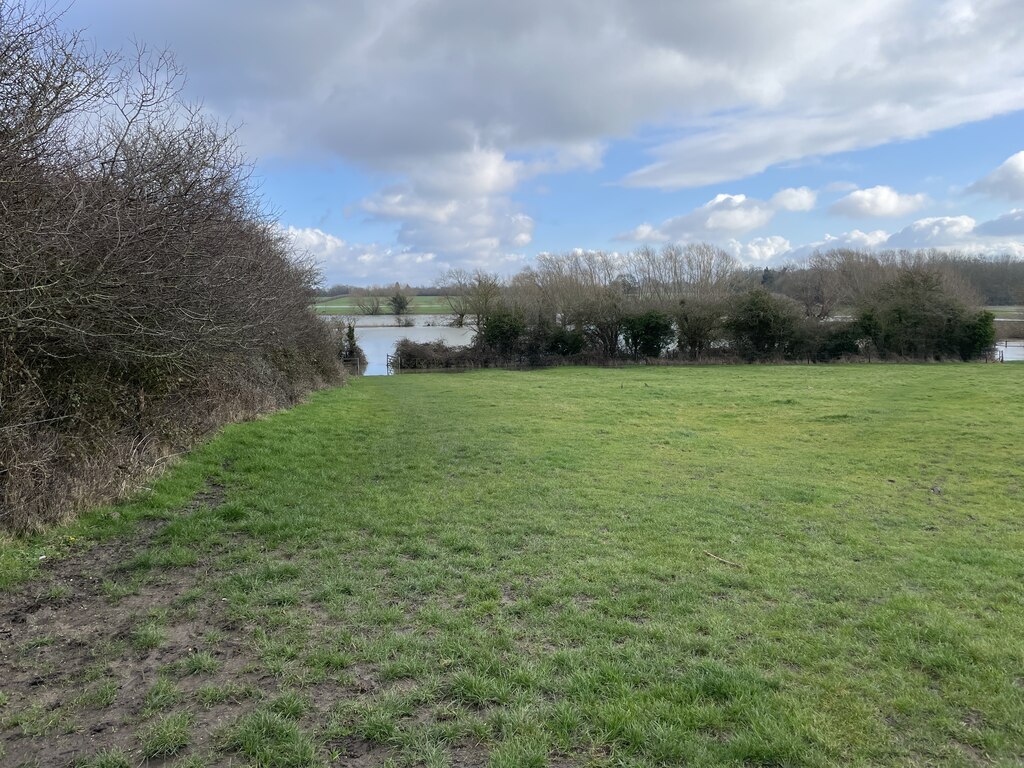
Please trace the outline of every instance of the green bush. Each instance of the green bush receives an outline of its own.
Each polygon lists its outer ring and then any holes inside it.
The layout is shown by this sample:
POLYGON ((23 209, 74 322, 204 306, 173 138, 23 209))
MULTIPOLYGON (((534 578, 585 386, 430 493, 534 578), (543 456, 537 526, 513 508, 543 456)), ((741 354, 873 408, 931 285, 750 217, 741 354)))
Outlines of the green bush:
POLYGON ((627 350, 634 359, 643 358, 659 358, 663 352, 673 341, 676 332, 671 318, 661 312, 651 310, 640 314, 625 317, 622 321, 622 331, 625 345, 627 350))
POLYGON ((741 295, 729 306, 725 327, 734 348, 746 360, 765 360, 780 359, 790 352, 796 339, 800 312, 791 300, 770 293, 761 287, 741 295))

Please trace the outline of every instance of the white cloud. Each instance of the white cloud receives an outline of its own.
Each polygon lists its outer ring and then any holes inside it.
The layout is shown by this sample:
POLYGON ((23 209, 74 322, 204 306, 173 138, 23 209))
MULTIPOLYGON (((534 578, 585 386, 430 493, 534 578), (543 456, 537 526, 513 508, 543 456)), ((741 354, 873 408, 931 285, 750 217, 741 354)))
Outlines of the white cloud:
POLYGON ((915 248, 946 247, 960 242, 974 231, 977 222, 970 216, 962 216, 950 217, 931 217, 918 220, 891 236, 886 242, 886 247, 897 248, 915 248))
POLYGON ((522 0, 510 5, 467 0, 414 3, 402 0, 357 4, 307 0, 292 4, 255 0, 244 4, 186 0, 139 3, 129 0, 80 0, 70 13, 113 48, 132 37, 168 43, 189 67, 192 90, 219 113, 243 121, 246 143, 261 154, 294 155, 324 150, 366 167, 491 145, 506 153, 595 144, 657 127, 653 162, 630 176, 630 184, 665 187, 704 185, 751 175, 775 163, 871 146, 1024 108, 1024 64, 1019 54, 1019 1, 1003 0, 970 4, 929 0, 821 0, 810 9, 802 3, 637 3, 632 0, 522 0))
POLYGON ((489 265, 523 260, 523 255, 515 253, 532 243, 534 219, 517 209, 508 195, 522 179, 536 172, 536 167, 508 159, 501 152, 476 148, 467 152, 455 153, 409 164, 407 180, 361 201, 360 207, 376 219, 397 222, 396 238, 400 246, 415 252, 442 253, 447 263, 468 267, 485 267, 489 265))
POLYGON ((893 217, 902 216, 920 209, 929 201, 925 194, 903 194, 888 186, 881 185, 865 189, 860 189, 852 192, 832 205, 830 212, 857 218, 866 217, 893 217))
POLYGON ((720 194, 689 216, 673 220, 681 227, 696 223, 697 228, 709 233, 722 232, 745 232, 762 226, 772 219, 774 211, 760 201, 741 194, 737 195, 720 194))
MULTIPOLYGON (((938 130, 1024 109, 1024 59, 1020 55, 1020 0, 898 0, 821 0, 815 3, 660 3, 629 0, 518 0, 514 3, 385 0, 369 3, 176 0, 78 0, 65 17, 67 23, 87 25, 100 44, 119 49, 131 37, 171 47, 189 71, 189 95, 202 99, 216 115, 237 123, 248 151, 280 161, 329 159, 376 177, 397 180, 361 204, 371 216, 396 223, 396 253, 437 253, 439 258, 494 265, 515 264, 532 239, 533 222, 513 199, 520 184, 541 174, 600 167, 605 146, 626 137, 649 146, 650 160, 624 176, 627 185, 670 189, 715 184, 742 178, 776 165, 925 135, 938 130)), ((810 196, 785 195, 767 202, 744 198, 647 226, 650 238, 688 234, 721 240, 765 226, 777 210, 810 210, 810 196)), ((1017 164, 975 184, 973 191, 1024 200, 1017 164)), ((893 212, 868 215, 899 215, 921 207, 898 200, 893 212)))
POLYGON ((977 235, 1002 237, 1024 237, 1024 209, 1015 209, 992 220, 984 222, 976 227, 974 231, 977 235))
POLYGON ((788 256, 796 260, 807 257, 816 251, 823 251, 837 249, 871 250, 884 246, 889 237, 889 233, 883 230, 876 230, 868 232, 855 229, 848 232, 844 232, 838 235, 826 234, 822 240, 806 243, 794 248, 788 256))
POLYGON ((792 247, 789 241, 781 236, 773 235, 773 236, 754 238, 746 243, 742 243, 736 240, 730 240, 724 246, 726 250, 739 259, 746 265, 766 265, 778 262, 791 251, 792 247))
POLYGON ((667 242, 672 239, 666 234, 648 223, 642 223, 633 229, 621 234, 616 237, 616 239, 625 241, 651 243, 667 242))
POLYGON ((723 238, 753 230, 765 225, 772 219, 775 211, 769 203, 740 194, 734 195, 721 193, 717 195, 710 201, 688 213, 668 219, 656 228, 645 223, 628 232, 619 235, 616 239, 648 242, 672 240, 681 241, 707 240, 718 241, 723 238))
POLYGON ((1015 200, 1024 200, 1024 150, 1011 156, 992 172, 983 178, 968 187, 968 191, 980 193, 994 197, 1015 200))
POLYGON ((837 235, 828 235, 822 240, 801 245, 793 249, 787 256, 796 259, 804 258, 817 250, 848 248, 863 250, 908 249, 930 249, 949 250, 977 256, 993 256, 1009 254, 1018 257, 1024 255, 1024 243, 1020 239, 1024 232, 1024 211, 1012 211, 993 220, 978 224, 974 218, 966 215, 922 218, 891 234, 881 230, 866 232, 857 229, 837 235))
POLYGON ((808 187, 804 186, 797 188, 788 188, 780 190, 771 198, 771 202, 777 209, 789 211, 812 211, 817 201, 817 193, 808 187))
POLYGON ((359 284, 382 283, 392 282, 397 279, 414 283, 432 281, 438 271, 436 254, 388 248, 379 244, 354 244, 318 228, 301 228, 290 226, 281 230, 289 237, 295 252, 307 253, 316 259, 322 269, 326 284, 342 282, 359 284))
POLYGON ((656 227, 648 223, 644 223, 627 232, 619 234, 615 239, 634 242, 653 242, 706 240, 716 242, 763 227, 771 221, 778 210, 795 211, 807 211, 813 209, 816 199, 816 192, 807 187, 780 189, 768 202, 741 194, 719 194, 703 205, 685 214, 668 219, 656 227))

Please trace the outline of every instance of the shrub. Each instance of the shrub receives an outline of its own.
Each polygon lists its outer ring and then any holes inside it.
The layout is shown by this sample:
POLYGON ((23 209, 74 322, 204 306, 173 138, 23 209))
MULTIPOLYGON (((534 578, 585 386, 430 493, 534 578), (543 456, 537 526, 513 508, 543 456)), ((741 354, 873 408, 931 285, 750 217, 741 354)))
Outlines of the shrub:
POLYGON ((423 370, 473 367, 479 365, 481 357, 479 351, 470 347, 450 346, 439 340, 432 342, 420 343, 407 339, 402 339, 396 344, 395 353, 400 359, 402 370, 423 370))
POLYGON ((681 300, 676 311, 676 321, 678 336, 678 347, 681 352, 685 351, 692 360, 699 360, 718 338, 721 332, 723 306, 721 302, 712 300, 702 300, 690 298, 681 300))
POLYGON ((561 356, 574 356, 583 352, 586 342, 584 335, 579 330, 556 326, 549 329, 546 335, 544 351, 550 354, 561 356))
POLYGON ((340 352, 340 356, 348 371, 360 374, 364 371, 367 365, 367 359, 364 352, 357 342, 355 334, 355 327, 353 323, 348 323, 345 329, 342 340, 340 352))
POLYGON ((800 313, 792 300, 771 294, 761 287, 738 297, 729 309, 725 327, 737 352, 748 360, 768 360, 782 358, 795 341, 800 313))
POLYGON ((993 345, 995 338, 994 315, 984 311, 971 313, 944 285, 942 275, 937 271, 924 268, 903 269, 893 278, 881 284, 865 301, 858 314, 858 321, 863 334, 870 338, 875 348, 882 357, 927 359, 958 357, 965 360, 981 354, 993 345))
POLYGON ((500 355, 511 356, 520 350, 520 343, 526 330, 526 324, 522 316, 514 311, 506 310, 495 310, 486 319, 479 337, 479 342, 486 348, 495 352, 500 355))
POLYGON ((264 214, 231 133, 177 98, 181 76, 168 56, 143 53, 131 67, 112 55, 94 55, 75 33, 63 33, 45 7, 2 2, 0 12, 0 324, 0 525, 24 531, 61 519, 82 506, 118 496, 133 485, 161 456, 180 450, 220 424, 294 402, 311 388, 341 378, 335 345, 328 329, 308 308, 318 275, 311 262, 295 259, 281 229, 264 214), (136 71, 136 80, 125 79, 121 71, 136 71))
POLYGON ((622 322, 623 336, 626 347, 634 359, 641 358, 655 358, 660 357, 662 353, 673 341, 675 332, 672 320, 662 312, 652 310, 639 314, 625 317, 622 322))

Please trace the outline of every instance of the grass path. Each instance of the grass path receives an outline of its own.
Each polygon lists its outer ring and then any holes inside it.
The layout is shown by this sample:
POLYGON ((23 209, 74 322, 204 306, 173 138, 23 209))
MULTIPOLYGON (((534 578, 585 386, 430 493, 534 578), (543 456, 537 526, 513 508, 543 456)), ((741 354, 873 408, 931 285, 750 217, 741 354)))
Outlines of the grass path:
POLYGON ((654 766, 659 765, 1009 765, 1024 760, 1024 418, 1018 406, 1024 369, 1010 365, 891 366, 867 365, 493 372, 366 379, 259 422, 230 427, 159 481, 151 493, 39 540, 5 546, 0 562, 0 764, 133 766, 147 758, 176 765, 654 766))

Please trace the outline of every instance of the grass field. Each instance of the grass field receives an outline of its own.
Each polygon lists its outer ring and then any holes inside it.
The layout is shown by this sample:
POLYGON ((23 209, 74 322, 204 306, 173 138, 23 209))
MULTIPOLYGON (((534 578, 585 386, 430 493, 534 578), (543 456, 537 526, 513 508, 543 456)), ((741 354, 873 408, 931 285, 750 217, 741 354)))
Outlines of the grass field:
POLYGON ((1016 305, 1005 305, 1001 306, 989 306, 984 308, 995 314, 997 318, 1001 318, 1009 320, 1024 321, 1024 306, 1016 305))
MULTIPOLYGON (((319 301, 314 306, 314 310, 320 314, 335 314, 350 315, 363 314, 357 304, 358 298, 351 296, 342 296, 319 301)), ((450 314, 451 308, 442 296, 414 296, 408 313, 415 314, 450 314)), ((388 314, 390 310, 385 297, 381 297, 381 314, 388 314)))
POLYGON ((1019 406, 1023 369, 1015 365, 566 369, 364 379, 258 422, 229 427, 135 500, 34 541, 8 544, 0 561, 0 764, 127 766, 174 757, 173 765, 354 766, 1016 765, 1024 758, 1024 417, 1019 406))

